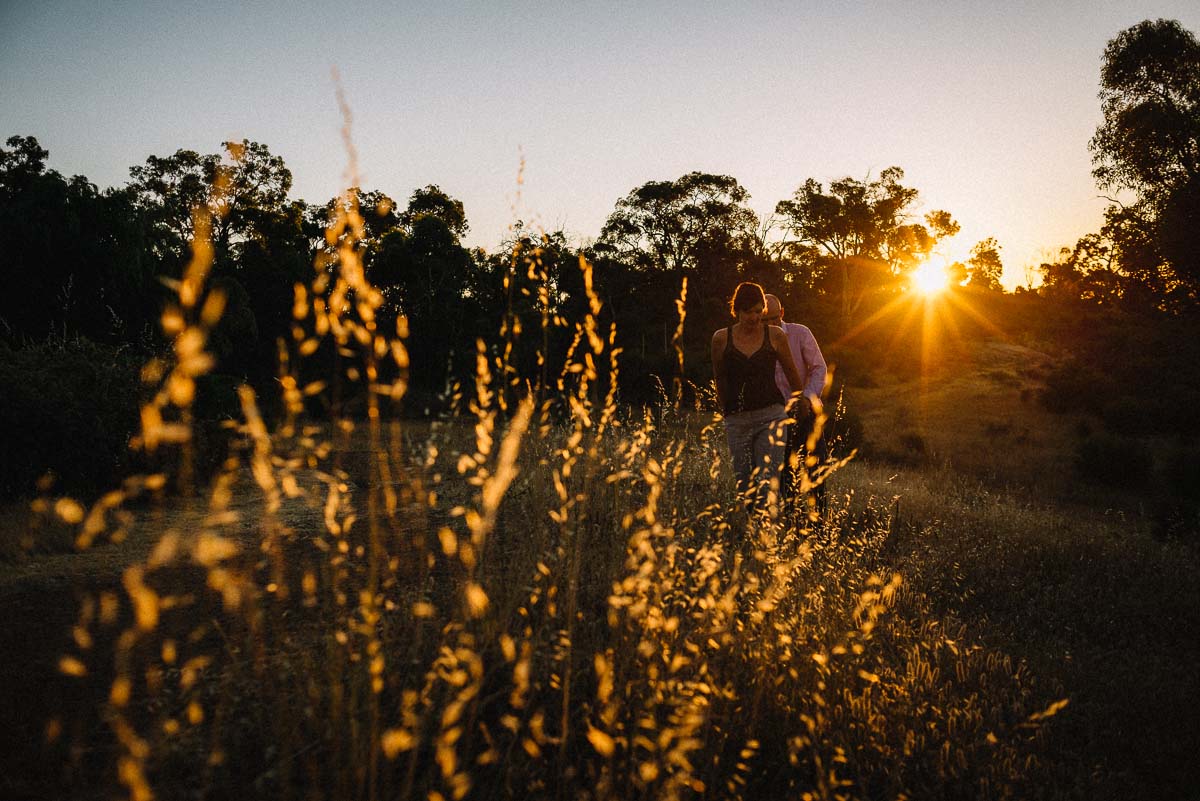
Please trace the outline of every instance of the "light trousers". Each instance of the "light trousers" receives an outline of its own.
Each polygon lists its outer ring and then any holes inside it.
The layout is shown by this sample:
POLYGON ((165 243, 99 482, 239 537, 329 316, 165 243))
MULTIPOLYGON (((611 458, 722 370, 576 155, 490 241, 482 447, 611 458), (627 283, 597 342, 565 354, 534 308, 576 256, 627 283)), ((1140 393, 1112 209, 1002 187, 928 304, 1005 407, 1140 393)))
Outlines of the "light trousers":
POLYGON ((780 473, 786 453, 786 412, 782 403, 762 408, 728 415, 723 419, 739 495, 744 499, 753 512, 767 512, 772 518, 777 517, 780 485, 780 473))

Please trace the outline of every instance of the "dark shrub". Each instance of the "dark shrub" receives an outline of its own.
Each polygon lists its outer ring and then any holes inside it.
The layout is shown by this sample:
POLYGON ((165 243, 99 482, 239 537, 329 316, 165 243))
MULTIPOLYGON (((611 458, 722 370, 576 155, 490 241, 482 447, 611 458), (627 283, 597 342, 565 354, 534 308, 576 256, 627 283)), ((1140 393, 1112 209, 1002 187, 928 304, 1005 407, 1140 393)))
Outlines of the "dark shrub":
POLYGON ((1156 533, 1164 537, 1200 543, 1200 447, 1179 443, 1168 451, 1162 469, 1161 494, 1155 514, 1156 533))
POLYGON ((1046 385, 1041 394, 1042 405, 1048 410, 1055 413, 1076 412, 1099 413, 1108 399, 1112 397, 1115 391, 1115 386, 1111 377, 1091 367, 1075 361, 1067 361, 1052 369, 1046 379, 1046 385))
POLYGON ((923 456, 926 452, 926 445, 922 436, 915 432, 907 432, 900 435, 899 440, 901 447, 907 452, 915 456, 923 456))
POLYGON ((1089 436, 1080 441, 1076 449, 1076 469, 1083 480, 1099 485, 1132 489, 1145 487, 1149 482, 1153 465, 1152 455, 1148 447, 1138 440, 1105 432, 1100 432, 1089 436))
POLYGON ((1153 419, 1145 403, 1136 398, 1126 396, 1116 398, 1103 405, 1101 413, 1105 429, 1110 432, 1117 435, 1128 435, 1143 434, 1153 430, 1153 419))
POLYGON ((99 345, 80 339, 61 342, 50 342, 14 349, 0 342, 0 483, 0 497, 31 495, 38 478, 49 471, 56 475, 55 491, 89 495, 113 486, 129 464, 128 441, 138 425, 139 375, 141 361, 123 348, 99 345))
POLYGON ((840 384, 848 382, 860 387, 874 387, 878 385, 876 378, 876 372, 879 368, 877 361, 872 359, 868 353, 860 349, 846 346, 841 346, 823 353, 836 381, 840 384))
POLYGON ((1200 503, 1200 448, 1193 446, 1177 446, 1170 451, 1164 467, 1164 483, 1173 496, 1195 505, 1200 503))
POLYGON ((1102 413, 1105 428, 1115 434, 1134 436, 1159 434, 1172 435, 1193 433, 1196 427, 1194 411, 1197 407, 1197 399, 1181 393, 1161 392, 1154 394, 1149 391, 1139 397, 1126 396, 1115 398, 1103 406, 1102 413))

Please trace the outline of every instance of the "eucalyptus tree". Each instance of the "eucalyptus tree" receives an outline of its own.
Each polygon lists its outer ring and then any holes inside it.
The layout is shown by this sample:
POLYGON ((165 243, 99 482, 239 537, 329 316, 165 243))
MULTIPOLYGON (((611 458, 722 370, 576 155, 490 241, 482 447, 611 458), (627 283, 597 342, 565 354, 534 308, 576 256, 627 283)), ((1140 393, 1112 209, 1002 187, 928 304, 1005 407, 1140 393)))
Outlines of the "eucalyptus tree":
MULTIPOLYGON (((467 332, 473 331, 467 305, 475 278, 475 264, 471 252, 461 243, 461 236, 468 228, 463 204, 431 184, 414 191, 404 209, 394 209, 394 222, 380 222, 382 234, 367 260, 368 278, 383 291, 386 301, 381 313, 390 318, 406 316, 410 335, 409 346, 412 363, 412 379, 418 391, 432 392, 441 388, 448 376, 451 358, 473 348, 473 341, 468 341, 467 332)), ((364 218, 378 217, 383 204, 376 204, 373 211, 364 212, 364 218)))
POLYGON ((92 339, 112 341, 133 338, 145 323, 143 308, 149 282, 147 259, 143 257, 143 238, 137 215, 126 193, 119 190, 100 190, 83 176, 65 177, 45 165, 49 154, 34 137, 12 136, 0 150, 0 306, 0 335, 18 341, 24 338, 40 339, 52 331, 62 334, 82 334, 92 339))
POLYGON ((596 261, 597 285, 618 325, 619 338, 632 374, 664 373, 673 366, 672 341, 679 320, 675 304, 687 280, 687 313, 683 348, 702 353, 714 327, 728 321, 727 300, 737 281, 750 277, 761 261, 757 215, 748 206, 749 192, 732 176, 693 171, 673 180, 646 182, 618 201, 589 253, 596 261))
POLYGON ((921 222, 914 221, 914 210, 919 198, 918 190, 902 185, 903 169, 894 166, 883 170, 875 180, 861 180, 848 177, 831 182, 827 192, 822 183, 810 177, 797 189, 792 198, 777 203, 776 214, 783 220, 785 249, 795 259, 804 260, 818 275, 818 282, 838 300, 842 320, 848 324, 859 315, 863 302, 872 297, 885 296, 902 288, 904 276, 932 251, 940 240, 958 233, 959 227, 947 211, 938 210, 926 214, 921 222))
POLYGON ((966 270, 970 288, 997 292, 1003 290, 1000 281, 1003 271, 1003 262, 1000 254, 1001 246, 994 237, 989 237, 975 244, 966 263, 966 270))
POLYGON ((458 241, 468 232, 469 228, 463 203, 444 192, 439 186, 431 184, 424 187, 416 189, 410 196, 407 206, 398 216, 398 223, 410 229, 422 217, 431 216, 442 221, 458 241))
MULTIPOLYGON (((205 213, 211 222, 210 238, 214 250, 213 271, 209 286, 220 287, 228 299, 225 313, 213 334, 212 345, 217 354, 220 371, 256 379, 260 387, 269 383, 275 338, 287 330, 293 284, 307 279, 310 254, 304 234, 304 205, 288 199, 293 177, 282 159, 260 143, 246 140, 224 142, 219 153, 202 154, 185 148, 165 157, 153 156, 129 171, 132 179, 127 190, 146 224, 148 252, 158 276, 178 277, 191 256, 191 243, 197 233, 195 225, 198 213, 205 213)), ((167 300, 160 292, 159 303, 167 300)))
POLYGON ((1096 181, 1102 189, 1132 192, 1133 203, 1115 203, 1106 220, 1107 235, 1134 258, 1124 260, 1121 268, 1167 298, 1195 304, 1200 286, 1200 253, 1196 247, 1195 232, 1200 229, 1200 43, 1194 33, 1184 28, 1177 20, 1145 20, 1121 32, 1107 44, 1103 57, 1100 96, 1104 118, 1090 143, 1096 181))
POLYGON ((222 153, 204 154, 182 149, 167 157, 149 156, 144 164, 131 168, 130 190, 150 222, 153 236, 151 247, 167 272, 177 272, 189 257, 189 244, 195 235, 194 214, 198 210, 209 212, 213 222, 211 235, 218 267, 235 259, 237 246, 273 227, 281 215, 286 215, 292 176, 281 157, 272 154, 266 145, 246 140, 222 143, 222 153))
POLYGON ((734 247, 754 239, 758 223, 757 215, 746 205, 749 193, 733 177, 699 172, 692 172, 672 181, 649 181, 619 200, 603 227, 594 249, 598 255, 616 258, 639 268, 686 273, 696 268, 702 248, 718 245, 734 247))

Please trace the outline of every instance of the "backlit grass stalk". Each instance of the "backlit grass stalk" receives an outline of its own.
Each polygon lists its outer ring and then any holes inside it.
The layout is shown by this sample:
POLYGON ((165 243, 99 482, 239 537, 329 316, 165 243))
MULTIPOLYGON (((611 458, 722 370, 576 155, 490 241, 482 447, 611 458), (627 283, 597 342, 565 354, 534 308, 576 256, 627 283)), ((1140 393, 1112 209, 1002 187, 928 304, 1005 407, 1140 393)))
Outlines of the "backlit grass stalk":
MULTIPOLYGON (((335 208, 311 282, 294 287, 291 340, 279 343, 283 414, 272 430, 245 387, 237 437, 195 532, 165 531, 149 559, 125 572, 123 598, 97 598, 80 618, 76 653, 63 657, 62 670, 85 679, 94 640, 114 636, 116 661, 106 717, 122 748, 113 772, 132 799, 178 793, 180 778, 201 772, 214 796, 427 799, 546 797, 681 799, 691 797, 1013 797, 1029 764, 1031 744, 1048 713, 1019 663, 971 643, 960 623, 934 619, 891 567, 885 546, 892 523, 885 506, 852 516, 848 499, 831 503, 819 542, 807 526, 775 528, 748 521, 733 493, 719 422, 710 412, 682 410, 680 381, 662 409, 624 409, 617 404, 620 357, 614 327, 603 328, 590 264, 580 259, 586 305, 561 366, 548 364, 551 296, 536 251, 526 255, 541 315, 536 376, 522 377, 514 355, 522 334, 512 305, 516 260, 504 278, 510 305, 496 349, 479 341, 469 402, 463 415, 424 426, 391 415, 407 390, 406 320, 381 324, 382 293, 368 282, 360 256, 365 226, 352 191, 335 208), (306 361, 328 356, 336 372, 305 381, 306 361), (308 419, 308 404, 323 399, 335 410, 328 423, 308 419)), ((143 445, 188 441, 189 385, 212 364, 203 347, 221 305, 202 289, 211 254, 201 240, 164 322, 175 335, 177 363, 148 371, 162 387, 143 413, 143 445)), ((100 536, 115 504, 110 499, 76 520, 88 542, 100 536)), ((803 491, 834 475, 852 454, 827 465, 808 464, 803 491)), ((677 305, 676 360, 688 297, 684 283, 677 305)), ((161 476, 140 479, 130 487, 163 487, 161 476)))

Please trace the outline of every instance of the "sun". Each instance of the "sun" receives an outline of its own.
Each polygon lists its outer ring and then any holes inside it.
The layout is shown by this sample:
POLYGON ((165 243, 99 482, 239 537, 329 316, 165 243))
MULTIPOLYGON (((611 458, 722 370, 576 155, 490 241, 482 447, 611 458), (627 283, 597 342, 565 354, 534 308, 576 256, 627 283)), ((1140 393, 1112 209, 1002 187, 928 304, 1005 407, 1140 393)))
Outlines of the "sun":
POLYGON ((927 297, 931 297, 945 290, 949 283, 949 277, 944 266, 931 261, 926 261, 914 270, 911 276, 913 290, 927 297))

